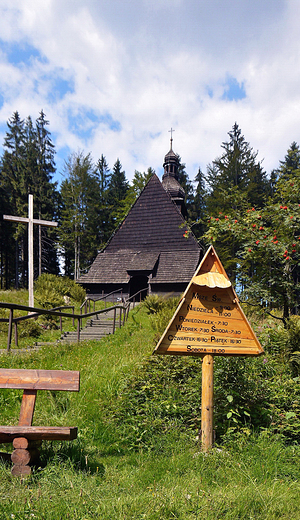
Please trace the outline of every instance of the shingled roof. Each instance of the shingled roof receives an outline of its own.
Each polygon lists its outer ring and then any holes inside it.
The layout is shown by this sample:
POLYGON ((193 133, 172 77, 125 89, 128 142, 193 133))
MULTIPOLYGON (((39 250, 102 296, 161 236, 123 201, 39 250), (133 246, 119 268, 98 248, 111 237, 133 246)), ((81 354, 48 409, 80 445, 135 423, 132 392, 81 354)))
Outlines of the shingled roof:
POLYGON ((183 236, 186 230, 184 218, 156 175, 154 173, 103 251, 98 254, 88 273, 79 278, 81 284, 125 283, 129 282, 131 275, 142 272, 147 275, 151 275, 151 282, 156 283, 189 283, 199 262, 200 252, 199 245, 191 232, 187 239, 183 236))

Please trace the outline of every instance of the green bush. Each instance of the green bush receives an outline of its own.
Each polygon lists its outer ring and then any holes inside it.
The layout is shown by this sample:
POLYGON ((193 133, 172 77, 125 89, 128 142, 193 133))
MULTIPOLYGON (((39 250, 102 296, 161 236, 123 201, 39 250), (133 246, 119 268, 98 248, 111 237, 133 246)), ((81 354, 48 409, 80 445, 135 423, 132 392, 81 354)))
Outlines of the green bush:
POLYGON ((300 317, 295 315, 290 317, 287 324, 287 332, 288 336, 287 343, 287 355, 294 375, 298 375, 300 371, 300 317))
MULTIPOLYGON (((300 441, 300 377, 295 377, 295 364, 292 357, 298 352, 300 335, 300 318, 295 317, 290 320, 288 329, 278 322, 258 322, 255 326, 265 353, 257 358, 243 357, 216 357, 214 363, 214 426, 217 441, 223 440, 243 434, 249 435, 254 431, 258 432, 268 430, 281 435, 288 441, 300 441)), ((196 436, 201 423, 201 359, 196 357, 159 356, 147 359, 130 377, 124 379, 122 388, 111 414, 122 432, 122 438, 134 448, 143 447, 149 448, 160 442, 161 435, 171 431, 184 432, 188 430, 196 436)), ((166 300, 151 296, 144 304, 157 340, 166 327, 176 308, 179 299, 166 300)))
POLYGON ((35 338, 39 337, 42 331, 41 332, 41 327, 38 322, 33 319, 27 319, 29 320, 25 320, 18 323, 18 334, 19 338, 24 338, 31 337, 35 338))
POLYGON ((142 304, 145 307, 148 314, 156 314, 161 311, 162 308, 165 303, 165 299, 155 294, 153 295, 148 295, 145 299, 142 304))
POLYGON ((144 307, 145 307, 148 314, 150 314, 150 319, 153 330, 156 332, 155 339, 156 343, 162 334, 167 326, 177 307, 179 302, 179 297, 172 297, 168 298, 155 295, 149 295, 143 302, 144 307))
POLYGON ((65 304, 65 297, 68 297, 72 300, 79 303, 83 302, 86 294, 84 289, 73 281, 66 277, 61 277, 50 274, 44 273, 35 281, 35 297, 36 301, 41 307, 49 309, 60 306, 65 304))
POLYGON ((271 394, 271 390, 269 386, 269 382, 274 375, 274 370, 272 364, 263 357, 256 358, 234 357, 216 357, 214 364, 214 392, 215 396, 214 403, 214 421, 216 433, 219 438, 234 432, 245 431, 259 430, 269 425, 271 420, 271 415, 269 409, 269 401, 271 394))
POLYGON ((189 431, 196 437, 200 426, 201 408, 200 390, 201 386, 201 359, 166 356, 153 356, 136 369, 134 373, 123 381, 123 386, 112 409, 107 410, 109 416, 116 424, 124 445, 128 445, 133 449, 143 448, 150 449, 159 447, 166 434, 172 434, 189 431))

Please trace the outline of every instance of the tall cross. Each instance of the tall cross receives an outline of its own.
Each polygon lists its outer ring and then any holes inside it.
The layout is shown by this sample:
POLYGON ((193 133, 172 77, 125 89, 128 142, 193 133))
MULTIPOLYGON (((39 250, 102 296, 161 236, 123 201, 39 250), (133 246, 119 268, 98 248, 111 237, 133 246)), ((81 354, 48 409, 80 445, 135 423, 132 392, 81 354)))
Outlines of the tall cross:
POLYGON ((171 129, 169 131, 171 134, 171 140, 170 138, 171 144, 171 151, 172 149, 172 141, 173 143, 172 133, 176 130, 172 129, 172 126, 171 129))
POLYGON ((34 271, 33 241, 33 225, 37 224, 41 226, 53 227, 57 227, 58 223, 56 222, 37 219, 33 219, 33 195, 29 194, 28 197, 28 218, 9 215, 3 215, 3 219, 16 222, 27 223, 28 225, 28 279, 29 301, 29 307, 34 307, 34 295, 33 291, 34 271))

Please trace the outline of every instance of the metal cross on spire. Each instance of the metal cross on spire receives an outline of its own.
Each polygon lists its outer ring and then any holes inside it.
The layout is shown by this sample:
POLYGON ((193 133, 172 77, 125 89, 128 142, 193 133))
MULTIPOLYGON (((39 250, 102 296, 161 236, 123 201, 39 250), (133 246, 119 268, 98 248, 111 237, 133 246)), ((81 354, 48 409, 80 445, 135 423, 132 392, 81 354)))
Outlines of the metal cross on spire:
POLYGON ((171 151, 172 149, 172 144, 173 140, 172 135, 175 130, 171 128, 169 131, 171 133, 171 137, 170 141, 171 145, 171 151))
POLYGON ((3 215, 3 219, 16 222, 27 223, 28 225, 28 279, 29 301, 29 307, 34 307, 33 281, 34 276, 33 263, 33 225, 37 224, 40 226, 57 227, 58 223, 56 222, 34 219, 33 216, 33 195, 29 194, 28 197, 28 218, 9 215, 3 215))

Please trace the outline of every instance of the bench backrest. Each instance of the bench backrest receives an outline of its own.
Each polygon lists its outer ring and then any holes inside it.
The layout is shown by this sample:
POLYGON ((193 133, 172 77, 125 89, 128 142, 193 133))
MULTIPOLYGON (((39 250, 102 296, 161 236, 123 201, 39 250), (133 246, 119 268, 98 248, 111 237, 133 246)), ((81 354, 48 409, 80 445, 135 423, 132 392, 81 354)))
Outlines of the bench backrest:
POLYGON ((0 388, 20 389, 24 389, 22 400, 18 426, 31 426, 33 418, 37 393, 38 390, 48 390, 61 391, 65 390, 70 391, 79 391, 80 379, 80 373, 76 371, 44 370, 8 369, 0 369, 0 388))
POLYGON ((35 390, 74 391, 79 391, 80 383, 80 373, 77 371, 49 370, 5 369, 0 369, 0 388, 35 390))

